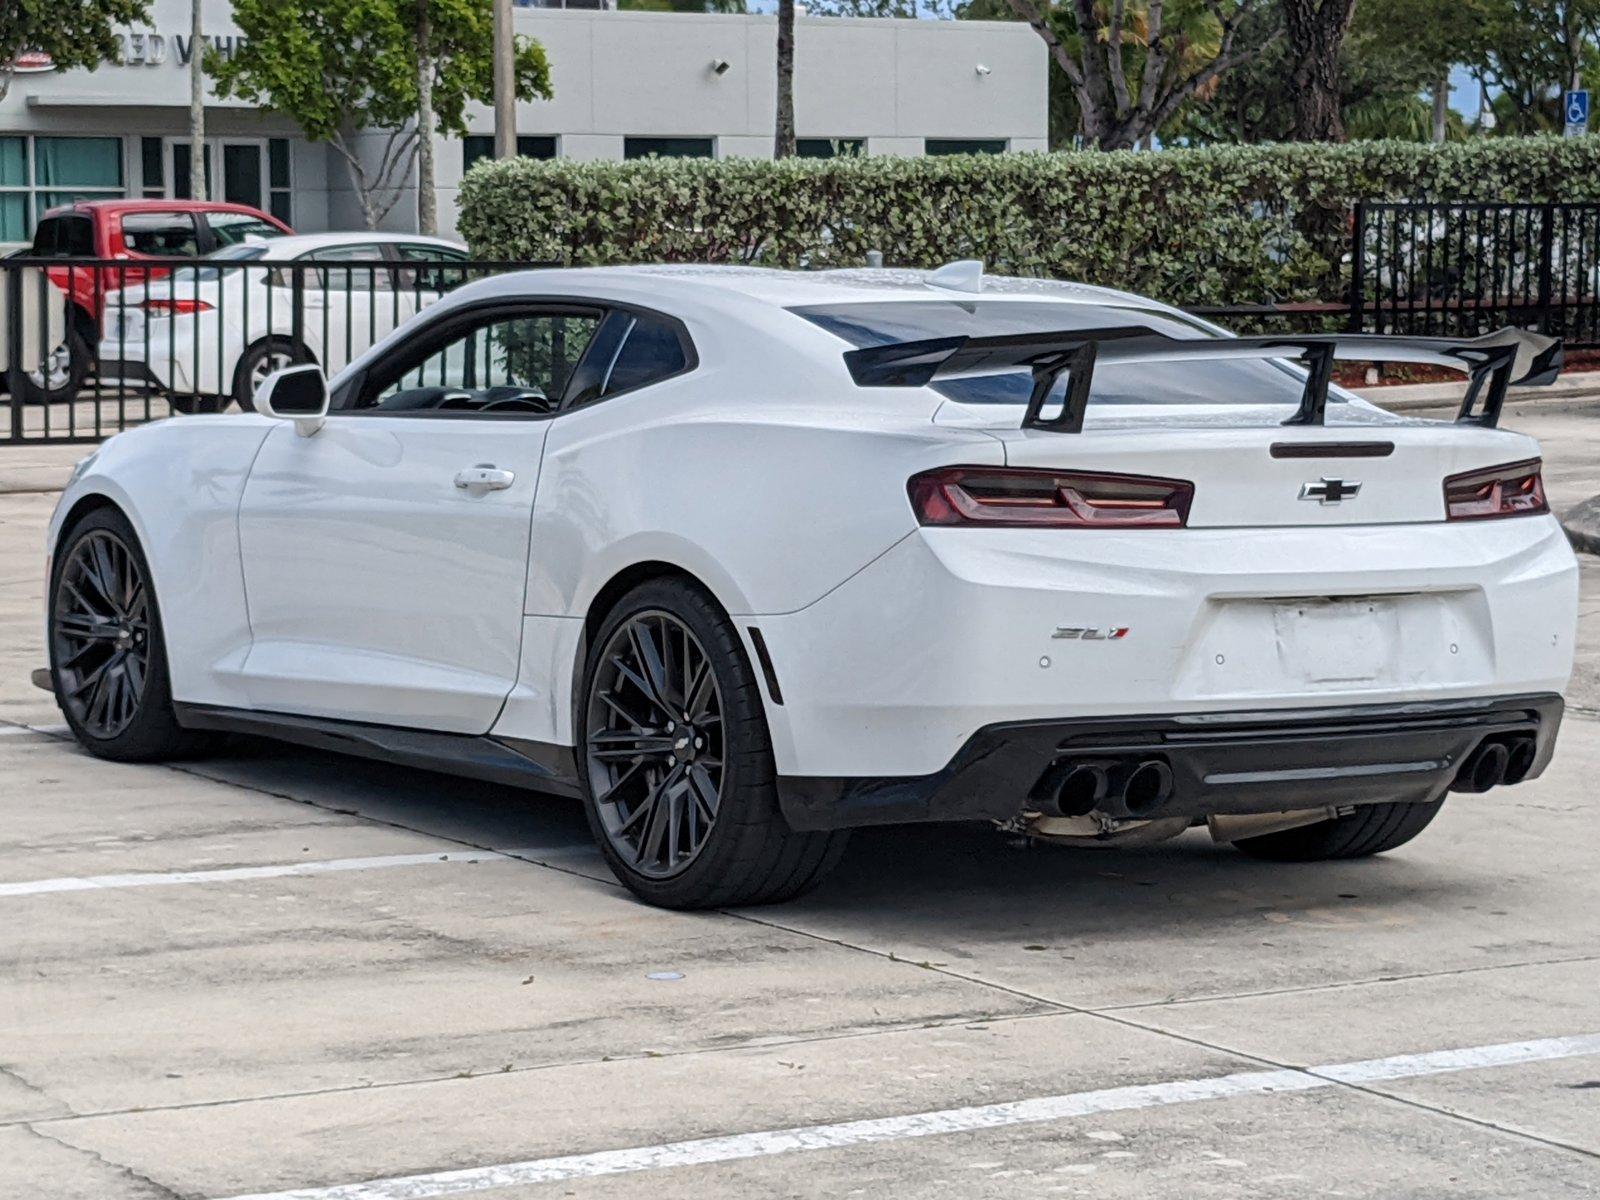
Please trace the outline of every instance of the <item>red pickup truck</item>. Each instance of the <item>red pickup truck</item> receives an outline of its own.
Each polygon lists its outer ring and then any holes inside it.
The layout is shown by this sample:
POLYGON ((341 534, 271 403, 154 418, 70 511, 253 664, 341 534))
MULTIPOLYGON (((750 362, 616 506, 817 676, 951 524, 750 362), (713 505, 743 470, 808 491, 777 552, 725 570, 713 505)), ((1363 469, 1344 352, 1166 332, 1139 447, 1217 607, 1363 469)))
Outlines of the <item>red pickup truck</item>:
POLYGON ((67 339, 31 398, 49 400, 74 395, 92 367, 94 348, 98 343, 107 293, 120 288, 135 286, 169 273, 171 261, 196 258, 248 239, 284 236, 292 232, 284 223, 256 209, 233 203, 154 199, 79 201, 47 210, 37 223, 31 249, 22 252, 24 257, 63 260, 61 265, 48 267, 45 274, 71 301, 67 339))

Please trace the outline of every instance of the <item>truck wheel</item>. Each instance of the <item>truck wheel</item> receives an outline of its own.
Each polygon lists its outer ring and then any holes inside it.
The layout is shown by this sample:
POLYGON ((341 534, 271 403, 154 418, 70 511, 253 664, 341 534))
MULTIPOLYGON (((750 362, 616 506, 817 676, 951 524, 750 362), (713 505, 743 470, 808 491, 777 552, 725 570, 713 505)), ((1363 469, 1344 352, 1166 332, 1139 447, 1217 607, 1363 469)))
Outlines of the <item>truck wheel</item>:
POLYGON ((1304 862, 1365 857, 1394 849, 1412 840, 1432 821, 1443 805, 1441 800, 1429 803, 1382 803, 1359 806, 1354 812, 1330 820, 1236 841, 1232 844, 1251 857, 1280 862, 1304 862))

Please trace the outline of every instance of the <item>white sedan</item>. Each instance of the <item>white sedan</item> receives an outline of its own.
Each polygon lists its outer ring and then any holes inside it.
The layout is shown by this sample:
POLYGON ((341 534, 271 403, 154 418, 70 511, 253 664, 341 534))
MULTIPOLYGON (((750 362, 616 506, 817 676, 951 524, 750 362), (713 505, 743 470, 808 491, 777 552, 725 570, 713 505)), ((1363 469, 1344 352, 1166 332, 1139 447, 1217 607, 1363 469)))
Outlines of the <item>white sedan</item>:
POLYGON ((1164 305, 1088 286, 984 277, 975 263, 933 271, 788 272, 700 267, 581 269, 511 273, 457 289, 327 382, 317 366, 290 367, 265 382, 254 413, 167 421, 115 436, 76 473, 52 520, 48 682, 83 746, 107 759, 148 760, 201 752, 220 731, 242 731, 580 797, 616 875, 649 902, 684 907, 770 902, 803 893, 829 871, 853 826, 967 819, 1066 844, 1149 843, 1197 826, 1255 856, 1287 862, 1369 855, 1411 840, 1448 796, 1533 780, 1551 759, 1572 661, 1578 590, 1575 557, 1545 501, 1536 442, 1495 427, 1507 383, 1549 381, 1560 363, 1560 343, 1511 329, 1471 341, 1330 336, 1229 338, 1164 305), (1453 364, 1477 381, 1456 423, 1399 419, 1329 385, 1333 358, 1453 364))
POLYGON ((271 372, 295 362, 314 362, 333 375, 465 278, 466 249, 457 243, 418 235, 332 233, 292 236, 237 244, 190 264, 179 265, 157 281, 108 293, 99 356, 100 380, 157 386, 182 411, 251 406, 255 390, 271 372))

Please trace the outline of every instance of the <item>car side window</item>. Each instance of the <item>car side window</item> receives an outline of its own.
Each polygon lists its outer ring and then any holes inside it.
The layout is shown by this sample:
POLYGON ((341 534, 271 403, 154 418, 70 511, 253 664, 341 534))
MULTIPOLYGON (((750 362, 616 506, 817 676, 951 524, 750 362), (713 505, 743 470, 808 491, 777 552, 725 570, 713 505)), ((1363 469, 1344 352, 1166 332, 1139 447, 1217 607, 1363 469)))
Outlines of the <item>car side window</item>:
MULTIPOLYGON (((306 273, 307 285, 323 291, 391 291, 393 287, 392 268, 368 266, 331 266, 306 273)), ((300 261, 333 264, 370 264, 382 261, 384 257, 380 246, 376 244, 358 244, 345 246, 329 247, 309 252, 301 257, 300 261)))
POLYGON ((140 212, 125 214, 121 219, 123 242, 128 250, 137 254, 158 257, 196 257, 199 252, 198 230, 193 214, 178 212, 140 212))
POLYGON ((206 218, 218 248, 239 244, 249 239, 268 239, 284 236, 283 230, 262 218, 248 213, 226 212, 211 212, 206 218))
POLYGON ((450 248, 411 244, 401 244, 396 247, 397 256, 405 263, 416 264, 400 272, 401 286, 420 291, 447 292, 467 281, 469 272, 452 264, 468 262, 466 252, 450 248))
POLYGON ((498 313, 454 328, 440 341, 426 343, 413 353, 375 366, 352 407, 393 413, 438 411, 503 415, 550 413, 558 406, 572 374, 602 321, 599 311, 549 308, 531 312, 498 313))
POLYGON ((688 358, 679 329, 675 323, 651 314, 639 314, 632 317, 632 323, 612 364, 601 394, 609 395, 643 386, 679 373, 688 367, 688 358))

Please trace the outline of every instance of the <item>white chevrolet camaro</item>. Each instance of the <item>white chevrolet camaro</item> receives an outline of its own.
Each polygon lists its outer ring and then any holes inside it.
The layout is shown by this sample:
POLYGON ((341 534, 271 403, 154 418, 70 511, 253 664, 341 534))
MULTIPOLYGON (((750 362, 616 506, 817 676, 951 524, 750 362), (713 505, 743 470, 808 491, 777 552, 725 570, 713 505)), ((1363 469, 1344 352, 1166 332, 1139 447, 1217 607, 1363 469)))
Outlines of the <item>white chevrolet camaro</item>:
POLYGON ((329 385, 315 365, 270 377, 250 413, 171 420, 117 435, 79 467, 50 524, 49 682, 81 743, 104 758, 145 761, 201 752, 222 731, 247 732, 580 797, 614 872, 642 898, 678 908, 780 901, 820 881, 857 825, 973 819, 1073 845, 1152 842, 1197 826, 1255 856, 1291 862, 1365 855, 1402 845, 1426 826, 1447 796, 1532 779, 1550 760, 1572 662, 1578 588, 1575 558, 1545 502, 1536 442, 1495 428, 1507 383, 1548 381, 1561 361, 1559 342, 1511 330, 1468 341, 1332 336, 1231 338, 1157 302, 1083 285, 985 277, 975 263, 936 271, 791 272, 705 267, 570 269, 510 273, 457 290, 359 357, 329 385), (1458 422, 1401 419, 1329 386, 1336 357, 1450 364, 1475 380, 1458 422))

